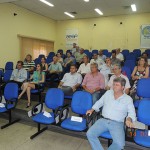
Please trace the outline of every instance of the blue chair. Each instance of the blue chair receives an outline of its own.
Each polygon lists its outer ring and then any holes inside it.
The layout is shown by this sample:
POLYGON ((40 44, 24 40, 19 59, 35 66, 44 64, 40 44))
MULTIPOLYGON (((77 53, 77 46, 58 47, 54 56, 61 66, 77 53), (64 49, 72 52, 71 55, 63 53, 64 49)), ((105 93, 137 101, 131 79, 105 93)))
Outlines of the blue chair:
MULTIPOLYGON (((145 125, 150 126, 150 100, 148 100, 144 99, 146 100, 142 100, 139 105, 138 109, 137 118, 138 121, 144 123, 145 125)), ((148 130, 141 130, 137 129, 135 133, 134 140, 135 143, 141 146, 145 147, 150 148, 150 136, 148 136, 148 130)))
POLYGON ((53 110, 53 112, 49 112, 51 116, 50 118, 49 116, 49 118, 44 115, 44 112, 42 112, 43 108, 43 105, 44 104, 40 103, 36 105, 32 108, 32 116, 33 114, 32 120, 38 124, 38 130, 35 134, 30 137, 30 139, 32 139, 36 137, 38 135, 44 131, 48 128, 47 126, 42 129, 40 128, 41 124, 48 125, 52 124, 56 124, 55 119, 57 116, 58 118, 58 111, 62 109, 64 104, 64 94, 62 90, 57 88, 52 88, 47 91, 45 99, 45 103, 46 107, 53 110), (40 109, 38 113, 34 113, 38 110, 36 110, 37 106, 40 106, 40 109))
MULTIPOLYGON (((141 97, 143 98, 141 99, 146 99, 144 98, 148 99, 149 98, 150 100, 150 91, 149 93, 150 85, 150 78, 142 78, 144 79, 140 79, 137 84, 137 91, 136 91, 138 96, 141 97)), ((135 100, 134 103, 135 108, 138 108, 139 105, 142 100, 135 100)))
MULTIPOLYGON (((79 115, 84 115, 85 117, 87 110, 88 110, 92 108, 92 97, 90 93, 83 91, 78 91, 74 93, 73 96, 71 104, 72 113, 73 112, 79 115)), ((82 122, 71 121, 71 117, 67 118, 67 115, 64 120, 60 119, 62 121, 61 126, 63 128, 68 130, 77 131, 79 132, 87 130, 88 126, 88 123, 86 119, 85 118, 81 118, 83 119, 82 122)), ((67 111, 69 111, 69 107, 67 107, 63 109, 62 109, 60 113, 60 117, 62 113, 65 109, 67 109, 67 111)))
POLYGON ((15 83, 7 83, 4 89, 4 96, 6 103, 4 103, 5 107, 0 107, 0 113, 8 113, 9 115, 9 122, 6 124, 2 126, 1 125, 1 129, 3 129, 19 121, 21 119, 17 119, 13 121, 12 120, 12 109, 14 109, 16 107, 18 99, 18 85, 15 83))
POLYGON ((4 76, 2 82, 5 83, 9 81, 12 73, 14 71, 12 70, 6 70, 4 74, 4 76))
POLYGON ((110 58, 112 54, 113 53, 109 52, 106 54, 107 55, 105 56, 110 58))
POLYGON ((122 68, 122 74, 126 75, 127 76, 130 81, 131 79, 131 75, 132 73, 130 68, 126 66, 125 66, 123 67, 122 68))
POLYGON ((98 54, 98 50, 92 50, 92 56, 94 54, 98 54))
POLYGON ((138 56, 136 57, 140 57, 141 55, 141 50, 139 49, 134 49, 133 52, 134 53, 138 56))
POLYGON ((107 49, 103 49, 103 55, 107 55, 108 54, 108 50, 107 49))
POLYGON ((135 60, 127 60, 124 62, 124 66, 128 67, 132 70, 130 71, 133 72, 134 68, 136 65, 136 64, 135 60))
POLYGON ((124 50, 123 49, 121 53, 123 54, 123 55, 125 59, 126 59, 126 58, 129 54, 129 50, 125 49, 124 50))
POLYGON ((13 62, 8 62, 5 64, 5 68, 0 68, 0 73, 1 77, 3 77, 6 70, 13 70, 13 62))

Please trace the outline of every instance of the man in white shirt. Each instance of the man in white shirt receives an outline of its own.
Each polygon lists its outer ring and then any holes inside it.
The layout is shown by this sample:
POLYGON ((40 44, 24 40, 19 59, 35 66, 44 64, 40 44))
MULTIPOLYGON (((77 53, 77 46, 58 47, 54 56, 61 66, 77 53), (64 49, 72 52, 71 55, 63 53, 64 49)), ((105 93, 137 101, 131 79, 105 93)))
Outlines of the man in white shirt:
POLYGON ((93 55, 93 59, 91 59, 90 64, 95 63, 99 64, 98 65, 98 67, 99 69, 101 65, 105 64, 105 62, 101 59, 98 58, 98 54, 94 53, 93 55))
POLYGON ((118 58, 122 63, 124 61, 124 57, 122 53, 120 52, 120 48, 117 48, 116 51, 116 58, 118 58))
POLYGON ((76 65, 71 65, 70 68, 70 73, 66 73, 63 78, 59 84, 58 88, 61 88, 63 91, 65 95, 69 96, 73 95, 73 94, 80 85, 82 81, 82 77, 81 74, 77 73, 77 69, 76 65))
POLYGON ((99 140, 99 137, 105 132, 109 132, 112 138, 113 143, 109 146, 108 150, 119 150, 124 149, 125 143, 125 141, 124 120, 127 127, 133 128, 134 126, 133 122, 137 121, 136 120, 136 115, 134 105, 133 106, 133 101, 131 97, 124 93, 124 90, 126 82, 125 79, 121 78, 117 78, 113 80, 113 90, 108 91, 93 105, 92 109, 87 111, 87 114, 91 115, 94 111, 99 112, 101 107, 102 109, 102 117, 95 122, 94 125, 91 126, 87 132, 87 137, 91 146, 92 150, 104 150, 99 140))
POLYGON ((83 78, 87 73, 91 72, 90 67, 89 59, 86 55, 85 57, 84 55, 83 60, 84 63, 81 64, 77 72, 81 74, 83 78))
POLYGON ((98 58, 103 60, 104 62, 106 58, 106 57, 107 56, 103 55, 103 50, 101 50, 100 49, 98 58))
POLYGON ((114 75, 111 76, 107 86, 106 89, 108 90, 113 88, 113 80, 118 77, 124 78, 126 80, 125 89, 124 87, 124 92, 127 94, 129 94, 129 89, 131 88, 129 80, 126 76, 121 73, 121 65, 119 64, 114 64, 112 69, 114 74, 114 75))
POLYGON ((18 84, 19 87, 21 87, 24 81, 27 80, 27 72, 23 67, 23 62, 22 61, 18 61, 17 64, 17 69, 14 69, 11 76, 10 81, 10 82, 14 82, 18 84))

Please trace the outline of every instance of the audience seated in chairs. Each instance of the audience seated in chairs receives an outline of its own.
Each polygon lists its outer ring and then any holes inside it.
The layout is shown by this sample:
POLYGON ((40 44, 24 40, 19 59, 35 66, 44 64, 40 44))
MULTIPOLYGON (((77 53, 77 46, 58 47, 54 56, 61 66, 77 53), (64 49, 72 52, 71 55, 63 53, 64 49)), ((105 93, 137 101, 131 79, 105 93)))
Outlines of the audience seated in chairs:
POLYGON ((100 69, 100 73, 102 73, 105 79, 105 86, 107 86, 109 80, 109 76, 112 72, 111 58, 108 58, 107 56, 106 60, 106 64, 102 64, 104 65, 100 66, 99 71, 100 69))
POLYGON ((103 60, 104 62, 106 60, 106 56, 104 55, 103 54, 103 50, 101 50, 103 49, 99 50, 99 54, 98 58, 103 60))
POLYGON ((101 91, 105 88, 105 81, 104 77, 98 70, 98 64, 96 63, 92 63, 90 67, 91 67, 91 73, 87 73, 84 78, 82 85, 83 89, 88 92, 92 94, 93 102, 93 104, 99 99, 101 95, 101 91))
POLYGON ((42 71, 47 72, 48 70, 48 64, 46 62, 46 58, 44 57, 41 58, 41 63, 42 71))
POLYGON ((58 61, 58 57, 56 56, 53 57, 53 62, 51 64, 48 69, 49 73, 47 76, 47 77, 49 80, 52 85, 54 81, 59 78, 60 73, 62 73, 63 69, 62 70, 62 66, 58 61))
POLYGON ((83 78, 84 78, 84 77, 87 73, 91 72, 90 67, 89 58, 86 56, 83 57, 83 62, 80 66, 77 72, 81 74, 83 78))
POLYGON ((23 82, 27 80, 27 72, 23 67, 23 62, 22 61, 18 61, 17 64, 17 68, 13 70, 11 77, 9 82, 13 82, 17 83, 19 88, 22 86, 23 82))
POLYGON ((113 81, 113 90, 110 90, 105 93, 94 105, 91 110, 87 110, 87 114, 91 115, 94 111, 98 112, 102 107, 102 117, 95 122, 93 126, 91 126, 87 132, 87 137, 92 148, 92 150, 103 150, 103 148, 99 140, 99 136, 105 132, 109 132, 111 135, 113 141, 108 150, 119 150, 124 149, 125 143, 124 121, 126 118, 125 125, 131 128, 134 127, 133 122, 136 121, 136 116, 135 109, 134 107, 132 98, 126 94, 124 92, 126 81, 124 78, 115 78, 113 81))
POLYGON ((66 73, 63 78, 59 84, 58 88, 62 89, 66 97, 67 96, 72 96, 75 91, 77 90, 80 85, 82 81, 82 77, 81 74, 77 73, 77 69, 76 65, 72 64, 70 67, 70 73, 66 73))
POLYGON ((93 55, 93 59, 91 59, 90 63, 92 64, 93 63, 97 63, 98 64, 98 68, 102 67, 100 66, 106 63, 101 59, 98 58, 98 54, 94 53, 93 55))
POLYGON ((75 62, 75 58, 73 56, 72 58, 72 53, 71 52, 67 52, 67 58, 65 58, 63 66, 64 68, 64 72, 66 72, 64 73, 69 72, 70 66, 72 64, 75 62))
POLYGON ((120 63, 121 64, 120 58, 119 60, 116 56, 116 51, 114 50, 113 49, 111 58, 112 64, 112 65, 115 64, 119 64, 120 63))
POLYGON ((124 75, 121 73, 121 65, 119 64, 114 64, 112 69, 114 74, 114 75, 111 76, 107 86, 106 89, 108 90, 113 88, 113 80, 118 77, 124 78, 126 81, 125 87, 124 90, 126 94, 129 94, 129 90, 131 86, 130 85, 129 79, 124 75))
POLYGON ((135 66, 135 67, 131 75, 133 83, 132 87, 130 91, 130 94, 132 98, 135 98, 137 85, 138 80, 142 78, 148 78, 149 76, 149 69, 147 59, 145 57, 141 57, 138 62, 138 66, 135 66))
POLYGON ((63 61, 62 54, 58 52, 56 56, 57 56, 58 60, 58 62, 62 65, 63 65, 63 61))
POLYGON ((80 48, 78 53, 77 51, 74 56, 75 56, 77 68, 79 68, 80 64, 81 65, 83 61, 83 57, 87 55, 84 53, 84 49, 82 48, 80 48))
POLYGON ((28 103, 26 108, 30 107, 31 106, 31 102, 30 98, 31 100, 31 94, 30 96, 31 92, 31 89, 38 89, 41 84, 45 82, 45 72, 42 71, 42 68, 40 64, 37 64, 36 72, 35 70, 33 74, 30 78, 31 81, 33 78, 33 81, 23 83, 22 88, 21 86, 22 91, 18 97, 19 100, 25 92, 27 93, 28 103))
POLYGON ((34 71, 35 63, 32 59, 32 56, 29 54, 28 54, 25 59, 23 63, 23 65, 24 69, 30 72, 31 73, 35 72, 34 71))

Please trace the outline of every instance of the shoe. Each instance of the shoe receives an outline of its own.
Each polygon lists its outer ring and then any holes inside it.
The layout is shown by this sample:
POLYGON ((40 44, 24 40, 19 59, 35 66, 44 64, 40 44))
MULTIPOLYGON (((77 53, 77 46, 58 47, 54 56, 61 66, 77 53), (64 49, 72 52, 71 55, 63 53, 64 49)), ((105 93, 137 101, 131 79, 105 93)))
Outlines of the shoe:
POLYGON ((29 108, 31 105, 31 103, 28 103, 26 107, 27 108, 29 108))

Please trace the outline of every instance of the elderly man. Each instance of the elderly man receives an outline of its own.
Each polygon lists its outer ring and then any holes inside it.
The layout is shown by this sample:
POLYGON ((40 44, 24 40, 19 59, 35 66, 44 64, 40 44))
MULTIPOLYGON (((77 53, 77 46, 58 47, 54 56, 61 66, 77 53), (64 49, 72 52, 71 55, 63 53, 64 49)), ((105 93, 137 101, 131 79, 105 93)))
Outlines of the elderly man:
POLYGON ((77 72, 81 74, 83 78, 87 73, 91 72, 90 67, 89 58, 86 56, 83 57, 83 62, 80 66, 77 72))
POLYGON ((102 67, 100 66, 106 63, 101 59, 98 58, 98 54, 94 53, 93 55, 93 59, 91 59, 90 63, 97 63, 98 64, 98 68, 102 67))
POLYGON ((76 52, 75 54, 76 64, 78 69, 80 65, 83 61, 83 57, 87 55, 84 53, 84 49, 82 48, 80 48, 79 52, 76 52))
POLYGON ((97 111, 98 112, 102 107, 102 117, 98 120, 95 123, 87 132, 87 137, 92 148, 92 150, 104 150, 99 140, 99 136, 103 133, 105 132, 109 132, 111 134, 112 138, 112 143, 108 149, 109 150, 119 150, 124 149, 125 143, 124 121, 126 118, 125 122, 127 126, 131 128, 134 127, 133 122, 136 121, 136 116, 135 109, 134 107, 132 98, 126 94, 124 92, 126 81, 124 78, 115 78, 113 81, 113 90, 110 90, 105 93, 95 104, 92 108, 92 109, 87 111, 87 114, 92 115, 93 111, 97 111))
POLYGON ((107 56, 103 55, 103 51, 102 48, 99 52, 99 54, 98 58, 103 60, 104 62, 106 58, 106 57, 107 56))
POLYGON ((63 78, 59 84, 58 88, 61 88, 63 91, 65 95, 69 96, 73 95, 73 94, 80 85, 82 81, 82 77, 81 74, 77 73, 77 69, 75 64, 74 66, 73 63, 70 67, 70 73, 66 73, 63 78))
POLYGON ((113 80, 118 77, 124 78, 126 80, 125 89, 124 87, 124 92, 127 94, 129 94, 129 90, 131 86, 130 85, 129 79, 124 75, 121 73, 121 65, 119 64, 114 64, 112 69, 114 74, 114 75, 111 76, 107 86, 106 89, 108 90, 113 88, 113 80))
POLYGON ((119 60, 116 56, 116 50, 114 50, 113 49, 111 58, 112 64, 112 65, 115 64, 119 64, 120 63, 121 64, 120 58, 119 60))
POLYGON ((84 90, 92 94, 93 100, 93 104, 99 99, 101 95, 101 91, 105 88, 105 81, 104 77, 98 70, 98 64, 96 63, 92 63, 91 66, 91 72, 86 74, 83 81, 82 86, 84 90))
POLYGON ((23 67, 23 62, 22 61, 18 61, 17 64, 17 68, 13 70, 10 80, 10 82, 14 82, 18 84, 19 87, 21 87, 24 81, 27 80, 27 72, 23 67))
POLYGON ((118 58, 122 63, 124 61, 124 57, 122 53, 120 52, 120 48, 117 48, 116 51, 116 58, 118 58))

